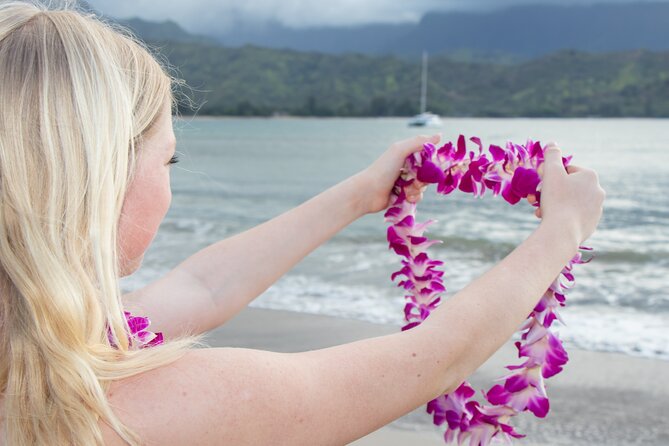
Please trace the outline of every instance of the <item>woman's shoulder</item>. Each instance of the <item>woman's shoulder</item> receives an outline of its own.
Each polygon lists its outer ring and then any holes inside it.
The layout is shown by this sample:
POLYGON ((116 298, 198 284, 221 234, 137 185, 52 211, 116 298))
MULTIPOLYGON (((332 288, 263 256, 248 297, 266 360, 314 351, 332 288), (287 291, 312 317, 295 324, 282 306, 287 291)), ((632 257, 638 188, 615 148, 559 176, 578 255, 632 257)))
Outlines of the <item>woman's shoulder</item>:
MULTIPOLYGON (((435 351, 430 333, 416 329, 316 350, 294 353, 282 353, 242 348, 206 348, 189 350, 181 357, 168 365, 113 382, 107 392, 112 409, 124 425, 138 435, 144 444, 165 446, 189 444, 206 445, 231 444, 238 446, 263 444, 282 445, 312 444, 325 445, 347 444, 373 431, 441 394, 445 388, 452 389, 461 381, 458 370, 435 365, 435 351)), ((125 445, 110 427, 101 422, 106 445, 125 445)))
MULTIPOLYGON (((295 364, 295 357, 289 360, 290 354, 240 348, 206 348, 190 350, 174 363, 111 383, 108 393, 109 402, 122 423, 137 434, 146 445, 221 444, 278 444, 271 439, 277 432, 290 433, 290 428, 284 425, 295 421, 290 418, 297 412, 302 389, 298 389, 299 371, 292 378, 286 379, 285 375, 295 364)), ((126 445, 113 429, 101 421, 105 445, 126 445)))
MULTIPOLYGON (((289 398, 271 408, 264 399, 269 395, 279 394, 291 388, 287 379, 283 388, 276 378, 292 361, 287 361, 288 354, 241 348, 200 348, 187 351, 182 357, 170 364, 123 379, 112 382, 107 393, 110 406, 123 424, 142 439, 142 444, 163 446, 193 444, 207 445, 212 444, 270 444, 266 421, 255 427, 258 411, 263 409, 268 413, 288 407, 291 403, 289 398)), ((120 436, 104 422, 100 421, 105 446, 127 446, 120 436)), ((0 394, 0 446, 5 446, 5 413, 4 398, 0 394)))

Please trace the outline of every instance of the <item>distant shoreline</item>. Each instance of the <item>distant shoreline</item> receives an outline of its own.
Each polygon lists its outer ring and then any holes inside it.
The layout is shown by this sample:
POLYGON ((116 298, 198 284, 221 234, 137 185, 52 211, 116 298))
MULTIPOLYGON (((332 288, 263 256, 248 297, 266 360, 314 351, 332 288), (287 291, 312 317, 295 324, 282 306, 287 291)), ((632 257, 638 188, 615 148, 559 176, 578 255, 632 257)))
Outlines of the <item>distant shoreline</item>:
MULTIPOLYGON (((233 119, 238 120, 242 119, 255 120, 300 120, 304 119, 317 120, 397 120, 404 119, 408 121, 411 117, 409 116, 312 116, 290 115, 278 115, 274 116, 256 115, 252 116, 244 115, 208 115, 204 114, 190 115, 182 114, 178 117, 185 120, 196 119, 203 119, 220 120, 233 119)), ((669 117, 623 116, 594 116, 582 117, 566 116, 562 117, 548 116, 544 117, 532 116, 508 116, 497 117, 475 116, 442 116, 441 118, 447 120, 479 119, 482 120, 669 120, 669 117)), ((416 129, 428 129, 432 127, 416 127, 416 129)))

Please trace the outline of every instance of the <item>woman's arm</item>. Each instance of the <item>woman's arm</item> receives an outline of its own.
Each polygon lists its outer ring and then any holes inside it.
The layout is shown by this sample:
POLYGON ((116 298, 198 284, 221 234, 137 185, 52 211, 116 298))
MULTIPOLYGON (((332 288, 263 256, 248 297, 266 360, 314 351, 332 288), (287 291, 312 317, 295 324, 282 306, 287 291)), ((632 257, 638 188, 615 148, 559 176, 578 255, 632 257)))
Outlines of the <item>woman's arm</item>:
MULTIPOLYGON (((191 352, 176 364, 149 372, 113 386, 111 401, 123 421, 141 434, 147 444, 324 445, 344 445, 371 432, 443 393, 454 389, 510 337, 576 250, 578 245, 592 233, 601 215, 604 195, 593 172, 573 167, 569 176, 562 167, 559 150, 549 149, 541 206, 543 221, 539 228, 504 260, 437 308, 424 323, 410 330, 319 350, 288 354, 236 348, 206 349, 191 352)), ((108 444, 113 444, 113 434, 107 431, 108 444)))
POLYGON ((543 225, 499 264, 435 309, 426 321, 411 330, 302 353, 280 353, 238 348, 204 349, 190 353, 174 365, 153 371, 113 389, 112 404, 122 410, 118 412, 122 420, 140 433, 147 444, 174 445, 186 444, 283 445, 341 446, 372 432, 440 395, 454 389, 512 335, 575 250, 576 240, 554 226, 543 225))
MULTIPOLYGON (((217 327, 230 319, 307 255, 342 229, 366 213, 381 210, 387 206, 390 189, 399 175, 400 168, 409 154, 422 148, 423 142, 437 142, 438 137, 419 137, 397 143, 367 169, 347 179, 296 207, 258 226, 218 242, 194 254, 162 278, 139 290, 124 296, 129 309, 151 317, 153 331, 163 331, 166 336, 173 337, 187 331, 198 333, 217 327)), ((420 195, 417 189, 414 200, 420 195)))

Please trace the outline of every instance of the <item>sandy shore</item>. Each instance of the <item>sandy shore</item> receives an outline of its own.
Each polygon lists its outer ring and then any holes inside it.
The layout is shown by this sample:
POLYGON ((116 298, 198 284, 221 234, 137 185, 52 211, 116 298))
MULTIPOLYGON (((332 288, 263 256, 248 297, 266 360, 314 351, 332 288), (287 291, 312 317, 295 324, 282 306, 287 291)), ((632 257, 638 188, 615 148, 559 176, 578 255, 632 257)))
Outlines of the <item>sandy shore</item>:
MULTIPOLYGON (((531 446, 560 445, 644 445, 669 446, 669 362, 610 353, 591 352, 568 347, 570 358, 564 372, 548 381, 547 390, 551 399, 551 411, 544 421, 525 414, 514 419, 518 431, 527 435, 527 439, 519 440, 514 444, 531 446)), ((326 347, 399 331, 398 327, 325 316, 309 315, 294 312, 248 308, 222 327, 209 333, 208 341, 211 346, 244 347, 286 352, 302 351, 326 347)), ((357 446, 385 445, 392 446, 406 445, 419 446, 443 445, 443 429, 432 425, 429 417, 422 408, 351 444, 357 446)), ((502 348, 471 377, 470 381, 476 389, 489 387, 493 379, 503 374, 503 366, 516 359, 514 346, 510 343, 502 348)))

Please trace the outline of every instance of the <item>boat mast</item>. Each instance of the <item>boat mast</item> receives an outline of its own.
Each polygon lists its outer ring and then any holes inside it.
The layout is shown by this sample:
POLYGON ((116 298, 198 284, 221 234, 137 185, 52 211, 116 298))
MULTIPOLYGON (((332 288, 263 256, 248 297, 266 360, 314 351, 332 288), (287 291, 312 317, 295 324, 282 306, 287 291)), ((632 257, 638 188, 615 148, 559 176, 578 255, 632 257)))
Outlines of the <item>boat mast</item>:
POLYGON ((426 105, 427 83, 427 65, 428 59, 427 52, 423 50, 422 61, 422 79, 421 86, 420 109, 421 114, 426 112, 426 105))

